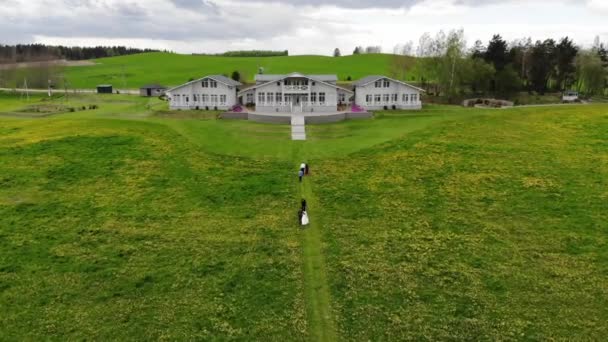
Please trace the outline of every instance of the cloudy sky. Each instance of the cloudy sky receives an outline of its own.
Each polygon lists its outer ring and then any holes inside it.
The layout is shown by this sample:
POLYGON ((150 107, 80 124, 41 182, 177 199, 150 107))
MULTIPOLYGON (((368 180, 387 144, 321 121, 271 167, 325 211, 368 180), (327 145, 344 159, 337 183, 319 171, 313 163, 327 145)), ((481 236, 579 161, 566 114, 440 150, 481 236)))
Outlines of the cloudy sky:
POLYGON ((547 37, 559 38, 568 35, 581 45, 590 45, 596 35, 608 43, 608 0, 332 0, 0 0, 0 43, 34 42, 69 45, 122 45, 166 49, 184 53, 252 49, 288 49, 291 54, 331 54, 336 46, 346 53, 350 53, 356 45, 380 45, 388 53, 397 44, 412 41, 417 42, 422 33, 463 28, 470 46, 477 38, 487 42, 495 32, 510 40, 525 37, 540 39, 547 37))

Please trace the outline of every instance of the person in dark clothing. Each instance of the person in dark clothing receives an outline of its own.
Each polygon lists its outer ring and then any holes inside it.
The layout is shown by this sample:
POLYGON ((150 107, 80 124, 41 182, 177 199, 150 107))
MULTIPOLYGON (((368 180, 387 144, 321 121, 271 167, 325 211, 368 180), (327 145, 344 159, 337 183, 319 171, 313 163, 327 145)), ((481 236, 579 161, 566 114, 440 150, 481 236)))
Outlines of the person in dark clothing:
POLYGON ((307 203, 305 199, 302 199, 301 204, 301 210, 303 211, 307 211, 307 203))
POLYGON ((300 183, 301 181, 302 183, 302 179, 304 175, 304 171, 302 170, 301 169, 298 173, 300 183))
POLYGON ((302 223, 303 212, 304 212, 303 210, 299 210, 298 213, 298 224, 301 225, 302 223))
POLYGON ((309 166, 307 162, 305 165, 305 175, 309 175, 309 166))

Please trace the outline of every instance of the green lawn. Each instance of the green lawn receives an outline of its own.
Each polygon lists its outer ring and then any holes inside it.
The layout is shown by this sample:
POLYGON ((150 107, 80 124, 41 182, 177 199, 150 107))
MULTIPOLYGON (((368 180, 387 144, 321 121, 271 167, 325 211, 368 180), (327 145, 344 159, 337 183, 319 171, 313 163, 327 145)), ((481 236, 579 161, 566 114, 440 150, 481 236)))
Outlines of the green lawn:
POLYGON ((252 81, 259 67, 263 67, 266 74, 298 72, 313 74, 337 74, 340 80, 345 81, 349 76, 354 80, 373 74, 390 74, 394 58, 400 58, 408 61, 411 66, 415 63, 413 58, 396 56, 385 54, 370 54, 339 57, 311 56, 249 57, 194 56, 165 53, 146 53, 141 54, 92 60, 98 64, 91 66, 66 67, 66 76, 72 88, 93 88, 99 84, 112 84, 117 88, 124 89, 139 88, 145 84, 158 83, 168 86, 174 86, 187 82, 190 78, 194 79, 213 74, 224 74, 230 76, 233 71, 239 71, 245 81, 252 81))
MULTIPOLYGON (((205 340, 506 340, 515 339, 602 340, 608 333, 608 105, 571 106, 485 110, 431 105, 416 113, 380 112, 373 119, 307 127, 309 141, 291 142, 289 126, 217 120, 214 113, 167 113, 165 104, 156 99, 122 96, 81 95, 44 101, 77 107, 96 103, 98 109, 55 114, 40 119, 0 114, 0 340, 133 340, 138 339, 205 340), (297 227, 296 211, 302 196, 309 201, 311 226, 303 231, 297 227), (302 160, 310 162, 312 175, 298 185, 295 170, 302 160)), ((12 95, 0 94, 0 112, 13 112, 42 102, 43 96, 24 102, 12 95)))

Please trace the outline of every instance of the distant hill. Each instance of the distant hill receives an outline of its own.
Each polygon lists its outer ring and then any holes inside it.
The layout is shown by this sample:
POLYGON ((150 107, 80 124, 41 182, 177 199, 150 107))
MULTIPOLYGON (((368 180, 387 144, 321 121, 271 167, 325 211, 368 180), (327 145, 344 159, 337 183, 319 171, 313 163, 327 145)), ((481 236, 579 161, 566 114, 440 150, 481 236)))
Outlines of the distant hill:
POLYGON ((245 82, 252 81, 259 67, 263 67, 265 73, 283 73, 296 72, 316 74, 337 74, 340 81, 347 81, 348 77, 354 80, 373 74, 382 74, 413 81, 416 58, 383 54, 367 54, 339 57, 313 56, 248 57, 201 56, 158 52, 91 60, 96 64, 89 66, 68 67, 65 72, 72 88, 92 88, 99 84, 112 84, 117 88, 135 88, 148 83, 158 83, 168 86, 180 85, 192 78, 197 78, 211 74, 223 74, 230 76, 233 71, 239 71, 245 82), (411 70, 404 73, 407 77, 403 76, 403 70, 411 70))

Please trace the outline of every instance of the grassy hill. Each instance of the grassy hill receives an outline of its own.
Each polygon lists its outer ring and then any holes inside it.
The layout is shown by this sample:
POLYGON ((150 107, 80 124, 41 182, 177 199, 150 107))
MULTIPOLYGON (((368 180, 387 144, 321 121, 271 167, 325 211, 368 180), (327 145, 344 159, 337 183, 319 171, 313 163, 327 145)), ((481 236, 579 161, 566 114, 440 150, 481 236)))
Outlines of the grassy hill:
POLYGON ((0 340, 315 340, 601 340, 608 335, 608 210, 608 105, 521 108, 493 110, 430 106, 417 113, 381 112, 373 119, 307 127, 309 141, 290 141, 290 126, 216 120, 211 113, 201 113, 202 120, 171 116, 159 100, 125 96, 78 96, 26 103, 11 95, 0 96, 0 340), (29 119, 23 111, 48 102, 79 108, 95 103, 100 108, 29 119), (296 213, 302 197, 308 199, 311 227, 299 228, 296 213), (302 160, 311 164, 311 175, 300 186, 295 170, 302 160))
POLYGON ((118 88, 136 88, 148 83, 159 83, 170 86, 178 85, 187 81, 191 78, 196 78, 211 74, 225 74, 229 76, 236 70, 240 72, 244 79, 251 81, 257 72, 259 67, 264 67, 266 73, 287 73, 296 71, 304 73, 317 74, 337 74, 340 80, 346 80, 349 76, 354 80, 372 74, 390 74, 394 58, 402 60, 402 64, 414 66, 414 58, 382 54, 357 55, 334 58, 322 56, 256 57, 233 57, 184 55, 165 53, 147 53, 134 55, 99 59, 93 61, 98 65, 88 66, 68 67, 66 73, 73 88, 92 88, 99 84, 111 83, 118 88), (126 87, 123 84, 123 73, 125 77, 126 87))

